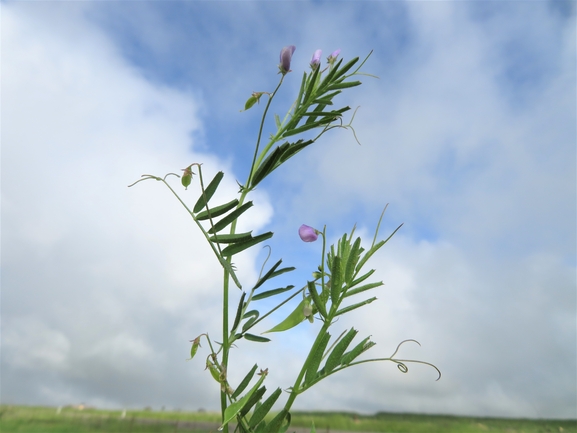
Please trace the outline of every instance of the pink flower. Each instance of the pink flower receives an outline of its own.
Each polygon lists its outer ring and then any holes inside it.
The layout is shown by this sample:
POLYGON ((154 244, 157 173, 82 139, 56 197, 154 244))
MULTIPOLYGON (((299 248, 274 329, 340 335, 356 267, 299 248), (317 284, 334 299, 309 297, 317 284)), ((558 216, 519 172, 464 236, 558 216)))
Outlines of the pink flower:
POLYGON ((320 59, 322 54, 322 50, 318 49, 314 53, 310 63, 311 68, 314 70, 320 65, 320 59))
POLYGON ((302 241, 307 242, 313 242, 317 240, 319 232, 315 229, 309 226, 303 224, 299 229, 299 235, 302 241))
POLYGON ((328 63, 332 65, 336 60, 341 51, 341 49, 338 49, 331 53, 331 54, 327 59, 328 63))
POLYGON ((290 72, 290 67, 292 56, 296 48, 294 45, 284 47, 281 51, 280 56, 280 62, 279 67, 280 71, 283 75, 290 72))

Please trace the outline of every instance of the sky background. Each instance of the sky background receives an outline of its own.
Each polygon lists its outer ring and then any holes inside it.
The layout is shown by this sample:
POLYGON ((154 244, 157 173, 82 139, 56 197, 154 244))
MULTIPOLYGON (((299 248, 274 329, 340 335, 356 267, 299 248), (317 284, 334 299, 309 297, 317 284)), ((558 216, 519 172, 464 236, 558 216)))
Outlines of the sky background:
MULTIPOLYGON (((517 417, 577 418, 576 307, 576 53, 575 1, 492 2, 312 1, 286 2, 1 2, 2 97, 1 403, 59 405, 83 403, 99 407, 206 410, 218 409, 218 386, 204 369, 207 346, 188 363, 189 340, 206 331, 217 341, 220 329, 221 272, 217 262, 184 210, 160 183, 146 182, 126 188, 144 173, 163 175, 201 161, 206 178, 223 169, 226 173, 218 200, 231 200, 246 177, 263 104, 247 112, 239 112, 252 91, 272 91, 278 80, 278 55, 284 45, 295 44, 292 68, 271 110, 283 116, 294 98, 314 50, 323 49, 323 58, 339 47, 344 60, 373 53, 363 70, 380 78, 362 77, 363 85, 339 95, 339 104, 359 107, 354 124, 361 146, 349 131, 333 130, 269 177, 253 195, 254 206, 242 224, 255 232, 274 231, 272 259, 298 268, 287 281, 301 287, 319 262, 321 243, 302 243, 296 233, 302 223, 326 229, 332 242, 355 225, 368 244, 383 207, 390 203, 381 229, 384 237, 402 222, 404 226, 369 263, 386 285, 378 289, 378 300, 335 324, 334 334, 353 326, 378 344, 366 355, 388 357, 402 339, 417 339, 423 346, 405 345, 399 355, 435 363, 444 375, 439 382, 433 369, 413 364, 405 375, 389 362, 361 366, 333 376, 297 399, 295 409, 416 412, 517 417)), ((290 387, 320 324, 304 323, 292 333, 274 335, 271 344, 239 343, 232 355, 231 383, 238 382, 254 363, 269 370, 268 389, 290 387)), ((265 254, 258 248, 236 259, 239 276, 247 287, 256 280, 265 254)), ((182 196, 193 204, 198 192, 193 185, 182 196)), ((280 321, 287 309, 262 327, 280 321)), ((233 291, 233 305, 241 291, 233 291)))

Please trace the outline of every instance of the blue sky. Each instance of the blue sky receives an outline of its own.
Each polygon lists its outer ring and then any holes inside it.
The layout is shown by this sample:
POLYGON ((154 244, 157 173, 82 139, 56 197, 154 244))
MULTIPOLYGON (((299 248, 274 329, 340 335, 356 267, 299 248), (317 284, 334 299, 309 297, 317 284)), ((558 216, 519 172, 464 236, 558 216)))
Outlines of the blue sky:
MULTIPOLYGON (((341 104, 359 108, 354 124, 361 146, 348 131, 332 131, 278 171, 256 190, 248 228, 276 233, 270 243, 275 257, 299 268, 292 277, 299 285, 307 279, 319 256, 319 244, 302 244, 296 234, 301 223, 327 228, 332 240, 355 225, 368 241, 383 207, 389 203, 382 234, 404 225, 371 264, 385 284, 374 303, 338 323, 344 329, 353 325, 376 342, 372 356, 388 356, 402 339, 417 338, 423 347, 407 347, 404 355, 434 362, 444 374, 436 383, 434 371, 416 365, 404 376, 391 363, 350 370, 305 393, 294 407, 367 412, 396 411, 525 417, 576 417, 576 173, 575 2, 556 1, 478 2, 46 2, 2 2, 2 402, 57 405, 83 402, 94 406, 217 409, 217 388, 204 370, 202 357, 186 363, 188 341, 203 332, 219 334, 219 268, 182 209, 157 183, 126 187, 144 173, 162 175, 198 161, 208 173, 225 170, 222 200, 234 195, 247 173, 262 107, 239 112, 252 91, 271 91, 278 81, 278 55, 283 45, 296 45, 292 69, 272 109, 282 116, 295 96, 313 52, 321 47, 324 57, 339 47, 345 60, 374 51, 363 70, 380 78, 363 77, 363 85, 341 95, 341 104)), ((270 386, 289 387, 317 325, 303 324, 295 333, 277 336, 267 346, 244 345, 233 355, 239 369, 229 373, 239 379, 256 362, 269 369, 270 386)), ((255 251, 240 258, 237 267, 243 281, 255 281, 263 256, 255 251)))

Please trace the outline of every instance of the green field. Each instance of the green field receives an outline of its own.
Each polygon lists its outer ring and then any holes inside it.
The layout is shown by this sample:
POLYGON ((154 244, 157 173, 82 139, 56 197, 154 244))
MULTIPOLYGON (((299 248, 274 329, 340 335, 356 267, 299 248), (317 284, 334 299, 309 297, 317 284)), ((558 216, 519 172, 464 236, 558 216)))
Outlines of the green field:
MULTIPOLYGON (((89 432, 112 433, 126 433, 213 432, 217 431, 219 415, 215 413, 198 412, 136 411, 113 411, 92 409, 37 407, 1 405, 0 410, 0 432, 5 433, 84 433, 89 432)), ((466 433, 489 432, 516 433, 549 433, 556 432, 577 433, 577 420, 538 420, 483 418, 383 413, 368 416, 353 413, 331 412, 294 412, 290 431, 306 432, 314 419, 317 433, 344 431, 353 432, 426 433, 449 433, 453 432, 466 433)))

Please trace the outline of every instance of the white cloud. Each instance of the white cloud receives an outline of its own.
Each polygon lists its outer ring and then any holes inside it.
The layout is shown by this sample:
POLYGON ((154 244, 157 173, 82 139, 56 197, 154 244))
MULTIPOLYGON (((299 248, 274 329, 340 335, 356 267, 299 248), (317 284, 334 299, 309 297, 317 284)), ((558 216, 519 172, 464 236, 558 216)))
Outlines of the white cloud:
POLYGON ((39 320, 32 317, 19 317, 5 324, 5 329, 3 337, 3 348, 6 352, 9 362, 18 368, 63 371, 68 367, 69 356, 71 344, 69 339, 61 331, 51 329, 39 320))
MULTIPOLYGON (((178 382, 178 375, 189 375, 190 365, 185 363, 188 341, 201 331, 218 331, 219 325, 219 265, 185 211, 158 182, 148 181, 127 189, 143 172, 160 175, 178 171, 192 162, 202 162, 206 183, 217 170, 228 168, 218 157, 194 151, 194 136, 199 133, 198 106, 192 95, 147 82, 139 71, 127 64, 104 34, 85 19, 86 7, 80 4, 18 5, 4 4, 2 18, 4 39, 10 41, 3 46, 3 183, 2 187, 3 231, 3 366, 17 378, 39 358, 47 371, 61 374, 56 380, 52 374, 43 377, 44 385, 26 396, 13 380, 3 384, 3 397, 8 400, 27 399, 31 402, 66 404, 66 397, 124 405, 135 399, 127 395, 145 387, 164 387, 165 383, 178 382), (114 391, 124 379, 135 387, 114 399, 114 391), (46 401, 47 395, 60 396, 58 402, 46 401), (173 369, 164 365, 179 364, 173 369)), ((265 193, 259 193, 255 199, 260 205, 250 212, 250 228, 259 230, 273 215, 265 193)), ((245 254, 238 259, 239 274, 246 280, 255 279, 254 254, 245 254)), ((237 185, 229 173, 214 201, 236 194, 237 185)), ((197 200, 195 184, 182 196, 191 203, 197 200)), ((197 383, 205 383, 202 368, 194 373, 197 383)), ((199 394, 195 404, 202 405, 205 397, 199 394)))

